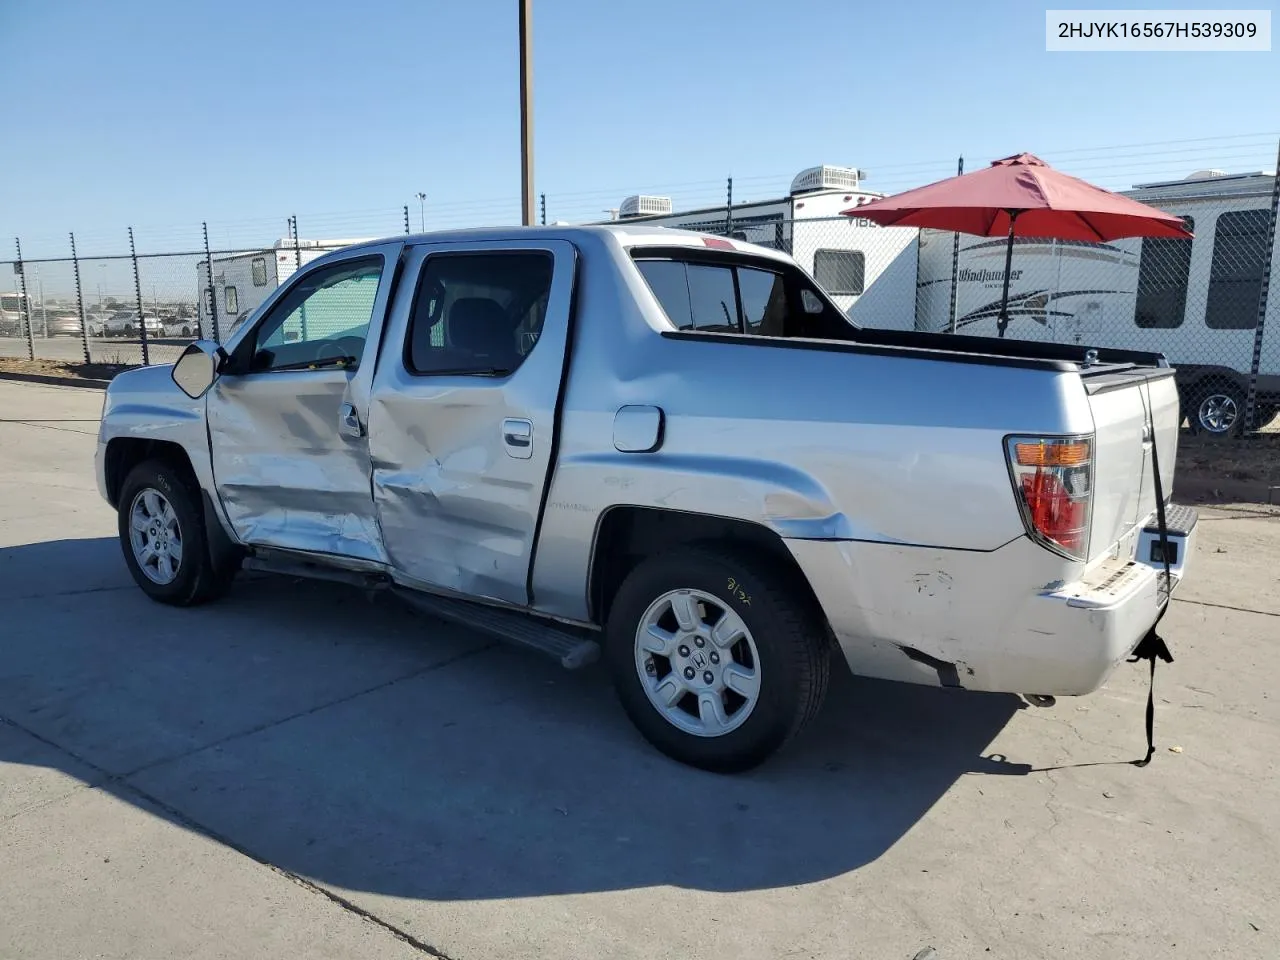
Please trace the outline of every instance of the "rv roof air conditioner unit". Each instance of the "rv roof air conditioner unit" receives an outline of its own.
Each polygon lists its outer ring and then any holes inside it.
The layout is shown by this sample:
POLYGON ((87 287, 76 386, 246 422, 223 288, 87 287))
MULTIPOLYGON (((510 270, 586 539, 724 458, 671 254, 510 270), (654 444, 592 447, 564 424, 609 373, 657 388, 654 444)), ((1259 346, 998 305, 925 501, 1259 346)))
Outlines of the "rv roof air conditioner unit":
POLYGON ((667 215, 672 213, 673 207, 671 198, 665 197, 642 195, 634 195, 623 199, 619 209, 620 218, 656 215, 667 215))
POLYGON ((1222 177, 1227 175, 1225 170, 1213 168, 1194 171, 1183 179, 1189 181, 1196 181, 1222 177))
POLYGON ((856 168, 839 166, 823 165, 803 170, 793 179, 790 190, 791 195, 827 190, 860 190, 860 181, 867 177, 866 171, 856 168))

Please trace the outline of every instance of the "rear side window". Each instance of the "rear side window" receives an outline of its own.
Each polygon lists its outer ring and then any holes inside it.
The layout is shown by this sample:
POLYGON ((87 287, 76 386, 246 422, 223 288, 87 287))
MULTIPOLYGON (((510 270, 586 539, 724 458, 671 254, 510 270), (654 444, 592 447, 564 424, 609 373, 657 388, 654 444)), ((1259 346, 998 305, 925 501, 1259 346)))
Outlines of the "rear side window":
POLYGON ((865 282, 865 254, 860 251, 836 250, 819 250, 815 252, 814 276, 820 286, 832 295, 860 295, 864 292, 865 282))
POLYGON ((781 265, 775 270, 756 261, 749 264, 740 260, 721 260, 696 257, 677 260, 676 256, 647 259, 640 253, 635 263, 669 320, 679 330, 715 333, 729 333, 773 337, 823 337, 840 339, 851 335, 853 328, 847 318, 817 293, 811 282, 797 268, 781 265))
POLYGON ((534 252, 437 254, 427 259, 420 278, 406 341, 405 362, 409 372, 419 375, 476 375, 505 376, 515 371, 535 346, 542 329, 551 288, 554 258, 548 253, 534 252))

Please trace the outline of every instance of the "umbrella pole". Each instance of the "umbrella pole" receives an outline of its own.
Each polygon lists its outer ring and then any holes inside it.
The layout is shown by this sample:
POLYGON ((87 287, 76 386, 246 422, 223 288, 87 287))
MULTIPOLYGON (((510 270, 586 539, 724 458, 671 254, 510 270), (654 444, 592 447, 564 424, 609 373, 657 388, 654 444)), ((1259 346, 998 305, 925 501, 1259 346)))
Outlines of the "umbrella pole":
POLYGON ((1015 221, 1020 211, 1009 210, 1010 219, 1003 285, 1002 302, 998 323, 998 336, 1003 339, 1008 323, 1008 316, 1007 312, 1008 304, 1012 257, 1014 242, 1015 221))

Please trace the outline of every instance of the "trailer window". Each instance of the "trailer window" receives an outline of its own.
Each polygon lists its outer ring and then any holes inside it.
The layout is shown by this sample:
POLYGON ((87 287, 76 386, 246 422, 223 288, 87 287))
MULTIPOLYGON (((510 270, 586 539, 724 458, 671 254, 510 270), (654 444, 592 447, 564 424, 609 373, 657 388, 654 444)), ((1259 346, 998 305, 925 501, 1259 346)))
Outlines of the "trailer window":
POLYGON ((265 286, 267 283, 267 274, 265 257, 258 257, 251 260, 252 281, 254 286, 265 286))
POLYGON ((1253 329, 1257 322, 1257 312, 1265 264, 1270 252, 1268 245, 1269 210, 1259 209, 1222 213, 1217 218, 1205 318, 1206 327, 1217 329, 1253 329))
POLYGON ((238 312, 238 298, 236 286, 226 286, 224 289, 224 297, 225 309, 228 314, 234 314, 238 312))
POLYGON ((816 251, 814 262, 814 276, 818 283, 831 295, 860 295, 864 292, 865 274, 865 254, 860 251, 836 250, 825 249, 816 251))
MULTIPOLYGON (((1142 242, 1140 254, 1135 323, 1138 328, 1175 328, 1181 326, 1184 320, 1193 240, 1189 238, 1145 238, 1142 242)), ((1185 216, 1184 221, 1188 229, 1194 229, 1194 218, 1185 216)))

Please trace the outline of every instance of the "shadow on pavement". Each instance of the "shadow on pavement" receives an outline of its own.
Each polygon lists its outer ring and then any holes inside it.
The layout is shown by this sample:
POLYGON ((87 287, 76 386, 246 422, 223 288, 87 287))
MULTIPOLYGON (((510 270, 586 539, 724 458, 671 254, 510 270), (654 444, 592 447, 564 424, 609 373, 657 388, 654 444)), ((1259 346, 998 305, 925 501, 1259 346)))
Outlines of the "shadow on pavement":
POLYGON ((340 587, 273 578, 245 579, 220 603, 189 611, 152 604, 129 582, 114 539, 48 542, 0 549, 0 598, 5 598, 9 628, 0 642, 0 714, 22 733, 0 737, 0 762, 48 764, 51 753, 22 747, 26 733, 59 747, 65 771, 143 806, 159 800, 183 826, 194 823, 248 854, 315 881, 341 888, 432 900, 505 898, 630 889, 655 885, 734 891, 808 883, 852 871, 884 854, 967 772, 1026 773, 1025 767, 981 758, 985 748, 1023 704, 1019 699, 854 679, 838 668, 824 712, 791 748, 754 773, 730 778, 670 763, 640 739, 617 706, 602 670, 566 673, 551 662, 340 587), (96 568, 98 588, 74 594, 59 569, 85 576, 96 568))

